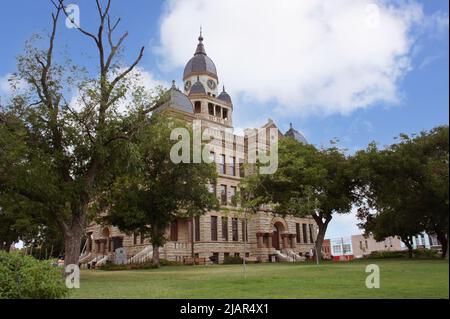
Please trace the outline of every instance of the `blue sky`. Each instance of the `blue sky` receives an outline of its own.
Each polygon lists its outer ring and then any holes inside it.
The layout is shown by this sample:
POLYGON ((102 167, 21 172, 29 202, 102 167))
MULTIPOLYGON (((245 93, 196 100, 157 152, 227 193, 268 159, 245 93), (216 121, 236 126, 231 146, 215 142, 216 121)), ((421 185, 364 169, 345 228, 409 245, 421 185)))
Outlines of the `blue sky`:
MULTIPOLYGON (((124 57, 125 63, 131 63, 141 45, 147 48, 139 69, 146 74, 149 86, 158 83, 169 83, 174 78, 180 86, 183 67, 194 52, 199 26, 203 25, 207 54, 215 61, 221 82, 225 84, 234 101, 234 124, 239 127, 261 125, 271 117, 282 130, 287 130, 290 122, 305 135, 309 142, 319 146, 327 144, 330 139, 338 138, 342 146, 353 152, 374 140, 383 145, 390 144, 399 133, 415 133, 449 122, 449 82, 448 1, 440 0, 416 1, 373 1, 380 9, 381 23, 368 33, 354 29, 350 23, 371 12, 371 2, 359 1, 358 5, 350 0, 332 1, 298 5, 293 1, 282 1, 276 9, 270 1, 229 1, 181 0, 161 1, 132 0, 128 1, 113 1, 112 16, 123 18, 119 30, 129 32, 124 57), (325 24, 327 32, 319 32, 325 24), (367 6, 358 9, 362 2, 367 6)), ((48 0, 3 0, 0 5, 0 96, 6 94, 5 80, 15 69, 15 57, 22 52, 26 40, 50 27, 49 13, 52 8, 48 0)), ((74 30, 66 29, 62 21, 60 29, 60 45, 67 45, 71 56, 94 71, 93 44, 74 30)), ((333 220, 327 237, 347 236, 358 231, 353 214, 333 220)), ((73 1, 80 6, 82 27, 91 30, 95 27, 96 15, 94 0, 73 1)))

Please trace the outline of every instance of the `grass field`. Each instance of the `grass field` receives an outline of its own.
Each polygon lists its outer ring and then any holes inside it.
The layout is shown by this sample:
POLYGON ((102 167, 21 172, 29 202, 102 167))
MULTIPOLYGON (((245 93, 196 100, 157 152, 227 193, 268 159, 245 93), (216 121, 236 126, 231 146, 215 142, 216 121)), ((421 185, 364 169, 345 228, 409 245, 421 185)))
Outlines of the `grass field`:
POLYGON ((248 265, 246 279, 243 278, 242 265, 191 266, 172 266, 151 270, 117 271, 86 270, 81 273, 81 288, 72 291, 71 298, 174 298, 178 299, 191 298, 224 298, 355 298, 449 298, 449 261, 435 260, 385 260, 357 261, 346 263, 329 263, 320 265, 295 263, 259 264, 248 265), (380 277, 381 287, 377 289, 367 289, 365 285, 365 266, 371 263, 377 264, 380 268, 380 277))

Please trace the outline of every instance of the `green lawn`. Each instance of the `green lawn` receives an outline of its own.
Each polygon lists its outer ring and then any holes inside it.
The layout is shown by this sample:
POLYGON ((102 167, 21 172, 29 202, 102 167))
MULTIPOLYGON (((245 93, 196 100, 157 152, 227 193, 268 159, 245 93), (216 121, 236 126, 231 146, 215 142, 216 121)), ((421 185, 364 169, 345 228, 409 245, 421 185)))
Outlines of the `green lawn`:
POLYGON ((173 266, 152 270, 120 271, 107 271, 93 270, 81 271, 81 288, 73 291, 70 297, 74 298, 195 298, 362 298, 449 298, 449 261, 435 260, 386 260, 357 261, 346 263, 329 263, 321 265, 296 263, 260 264, 249 265, 246 279, 243 278, 242 265, 191 266, 173 266), (377 264, 380 268, 381 287, 377 289, 366 289, 365 284, 365 266, 370 263, 377 264))

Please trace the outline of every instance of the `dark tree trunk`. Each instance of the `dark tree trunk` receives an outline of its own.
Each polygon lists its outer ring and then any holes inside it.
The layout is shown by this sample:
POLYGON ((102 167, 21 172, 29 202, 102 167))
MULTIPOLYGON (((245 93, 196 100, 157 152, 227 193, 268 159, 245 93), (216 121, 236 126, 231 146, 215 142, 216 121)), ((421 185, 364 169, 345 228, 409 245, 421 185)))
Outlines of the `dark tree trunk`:
POLYGON ((81 247, 81 243, 84 231, 83 224, 79 218, 74 218, 70 226, 63 224, 64 238, 64 246, 65 250, 64 255, 64 266, 66 267, 72 264, 79 265, 79 259, 81 247))
POLYGON ((315 243, 315 247, 317 251, 315 254, 317 253, 320 260, 322 257, 322 250, 323 242, 325 238, 326 232, 328 225, 331 220, 331 215, 324 220, 321 216, 316 216, 318 215, 313 214, 313 217, 319 229, 315 243))
POLYGON ((153 243, 152 246, 153 246, 152 263, 154 266, 159 267, 160 265, 159 247, 159 245, 155 243, 153 243))
POLYGON ((408 256, 409 258, 413 258, 413 251, 412 240, 411 240, 408 238, 404 240, 402 238, 402 240, 407 248, 408 248, 408 256))
POLYGON ((441 232, 436 232, 437 238, 441 244, 442 248, 442 252, 441 257, 444 258, 448 257, 448 236, 445 234, 441 232))
POLYGON ((9 253, 11 249, 12 242, 10 242, 6 241, 5 246, 5 248, 4 246, 6 252, 9 253))

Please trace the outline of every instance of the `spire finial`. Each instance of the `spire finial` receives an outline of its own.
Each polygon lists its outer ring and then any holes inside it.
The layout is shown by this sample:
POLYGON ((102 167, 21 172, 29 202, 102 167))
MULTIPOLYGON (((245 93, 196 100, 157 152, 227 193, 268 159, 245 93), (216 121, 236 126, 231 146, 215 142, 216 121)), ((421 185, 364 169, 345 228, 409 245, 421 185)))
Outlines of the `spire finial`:
POLYGON ((294 124, 290 123, 290 129, 293 129, 293 125, 294 124))
POLYGON ((200 25, 200 32, 199 39, 198 37, 199 42, 202 42, 203 40, 202 29, 202 25, 200 25))
POLYGON ((200 34, 198 39, 199 43, 198 42, 197 48, 195 54, 202 54, 206 55, 206 54, 203 43, 204 37, 203 39, 202 30, 202 26, 200 26, 200 34))
POLYGON ((200 78, 201 77, 197 76, 197 82, 200 82, 200 78))
POLYGON ((174 80, 172 80, 172 88, 175 89, 176 87, 176 81, 174 80))
POLYGON ((226 92, 225 87, 225 85, 223 85, 223 92, 226 92))

